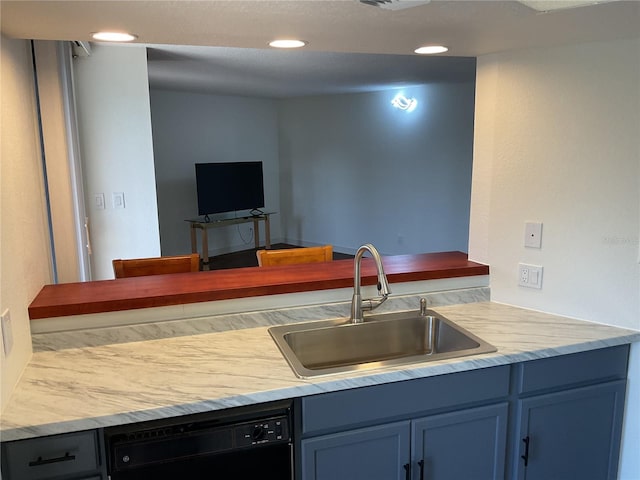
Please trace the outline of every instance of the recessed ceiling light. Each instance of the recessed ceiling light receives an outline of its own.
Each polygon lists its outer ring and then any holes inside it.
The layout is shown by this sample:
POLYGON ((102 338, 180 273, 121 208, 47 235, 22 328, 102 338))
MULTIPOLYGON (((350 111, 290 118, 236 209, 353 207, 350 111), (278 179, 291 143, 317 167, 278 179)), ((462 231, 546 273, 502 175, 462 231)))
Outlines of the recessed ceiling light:
POLYGON ((426 46, 420 47, 414 50, 415 53, 420 54, 434 54, 443 53, 448 51, 448 47, 443 46, 439 45, 433 45, 429 46, 426 46))
POLYGON ((108 32, 97 32, 92 34, 92 38, 99 41, 120 42, 129 42, 134 40, 138 38, 137 36, 132 34, 121 32, 108 32))
POLYGON ((575 8, 594 5, 602 3, 607 3, 615 0, 565 0, 561 1, 545 0, 519 0, 519 3, 523 4, 539 12, 547 12, 555 10, 575 8))
POLYGON ((384 9, 393 10, 401 10, 411 8, 430 3, 432 0, 360 0, 360 2, 367 5, 376 6, 384 9))
POLYGON ((269 45, 275 48, 285 48, 283 49, 292 48, 299 48, 307 45, 307 42, 301 40, 291 39, 278 39, 270 42, 269 45))

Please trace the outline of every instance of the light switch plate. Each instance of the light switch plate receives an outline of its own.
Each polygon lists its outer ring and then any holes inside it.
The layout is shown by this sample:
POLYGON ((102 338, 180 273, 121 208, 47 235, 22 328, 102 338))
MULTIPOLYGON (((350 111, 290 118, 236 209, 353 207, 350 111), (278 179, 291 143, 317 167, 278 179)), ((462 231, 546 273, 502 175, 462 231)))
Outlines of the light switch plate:
POLYGON ((113 208, 116 209, 124 209, 125 207, 125 203, 124 192, 113 192, 112 197, 113 208))
POLYGON ((542 228, 542 223, 538 222, 525 222, 525 233, 524 246, 531 248, 541 248, 542 228))
POLYGON ((104 193, 96 193, 94 196, 94 204, 96 209, 101 210, 106 208, 105 201, 105 197, 104 193))

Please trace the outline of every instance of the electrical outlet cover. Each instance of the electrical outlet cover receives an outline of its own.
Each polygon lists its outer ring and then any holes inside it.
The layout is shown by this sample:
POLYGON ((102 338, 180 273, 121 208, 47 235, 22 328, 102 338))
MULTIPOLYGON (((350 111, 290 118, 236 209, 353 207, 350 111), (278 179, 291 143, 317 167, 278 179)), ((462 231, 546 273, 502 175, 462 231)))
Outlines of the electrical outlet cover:
POLYGON ((531 288, 542 289, 542 282, 543 266, 531 265, 520 263, 518 266, 518 285, 525 287, 531 288))

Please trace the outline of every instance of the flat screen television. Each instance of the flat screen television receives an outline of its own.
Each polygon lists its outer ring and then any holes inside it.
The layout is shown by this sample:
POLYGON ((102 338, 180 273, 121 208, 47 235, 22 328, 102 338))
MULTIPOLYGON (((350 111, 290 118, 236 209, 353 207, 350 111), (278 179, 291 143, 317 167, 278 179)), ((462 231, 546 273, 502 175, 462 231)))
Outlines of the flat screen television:
POLYGON ((205 215, 243 210, 252 210, 264 207, 264 190, 262 162, 229 162, 225 163, 195 163, 198 210, 199 215, 205 215))

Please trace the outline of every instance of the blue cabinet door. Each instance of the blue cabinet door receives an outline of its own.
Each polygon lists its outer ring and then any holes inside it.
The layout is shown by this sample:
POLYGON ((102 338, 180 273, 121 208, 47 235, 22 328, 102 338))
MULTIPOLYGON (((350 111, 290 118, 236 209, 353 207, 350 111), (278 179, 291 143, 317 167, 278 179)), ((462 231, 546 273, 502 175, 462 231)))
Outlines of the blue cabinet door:
POLYGON ((412 431, 413 445, 412 466, 415 473, 413 479, 444 480, 496 480, 504 478, 508 411, 508 402, 463 410, 427 417, 414 421, 412 431), (421 477, 420 469, 424 470, 421 477))
POLYGON ((409 446, 410 426, 409 421, 395 423, 301 440, 302 480, 406 480, 405 465, 409 464, 410 451, 409 446))
POLYGON ((622 380, 608 383, 527 398, 519 401, 519 424, 517 441, 521 445, 516 450, 518 457, 517 479, 522 480, 563 480, 570 479, 591 480, 616 479, 626 382, 622 380))

